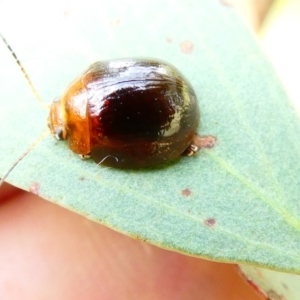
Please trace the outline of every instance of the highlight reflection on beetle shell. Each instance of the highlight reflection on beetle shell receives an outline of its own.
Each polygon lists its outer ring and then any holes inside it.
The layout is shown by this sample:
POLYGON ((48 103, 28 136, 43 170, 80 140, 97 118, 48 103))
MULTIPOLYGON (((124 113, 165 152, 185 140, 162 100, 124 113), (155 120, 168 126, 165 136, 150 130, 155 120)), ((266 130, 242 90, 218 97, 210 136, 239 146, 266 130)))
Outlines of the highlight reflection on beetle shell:
POLYGON ((71 84, 64 96, 57 102, 51 110, 49 120, 52 133, 62 126, 65 136, 68 140, 70 149, 76 153, 85 155, 90 153, 95 162, 114 167, 127 168, 134 168, 152 166, 173 160, 182 154, 190 145, 198 127, 199 121, 199 109, 195 93, 192 87, 176 68, 164 62, 151 60, 135 59, 118 60, 97 62, 90 66, 86 72, 71 84))

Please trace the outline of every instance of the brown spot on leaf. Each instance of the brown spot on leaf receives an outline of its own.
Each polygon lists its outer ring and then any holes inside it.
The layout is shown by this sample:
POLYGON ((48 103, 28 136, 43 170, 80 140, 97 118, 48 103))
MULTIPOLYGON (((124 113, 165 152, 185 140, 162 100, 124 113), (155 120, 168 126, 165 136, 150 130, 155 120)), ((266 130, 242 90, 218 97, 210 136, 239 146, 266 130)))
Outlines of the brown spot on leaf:
POLYGON ((186 197, 191 195, 191 190, 187 188, 181 191, 182 196, 186 196, 186 197))
POLYGON ((85 179, 86 178, 82 176, 80 177, 79 178, 80 181, 84 181, 85 179))
POLYGON ((172 43, 173 41, 173 39, 169 37, 167 39, 166 37, 166 41, 169 43, 172 43))
POLYGON ((282 296, 276 293, 275 291, 271 290, 267 292, 268 299, 271 300, 284 300, 286 299, 282 296))
POLYGON ((70 15, 70 11, 66 9, 65 11, 64 9, 63 16, 66 17, 70 15))
POLYGON ((29 190, 30 192, 37 195, 39 194, 40 185, 38 184, 40 183, 34 182, 30 185, 29 190))
POLYGON ((143 242, 147 242, 147 238, 140 236, 142 235, 136 234, 129 234, 127 235, 136 240, 138 240, 143 242))
POLYGON ((120 19, 116 19, 116 20, 111 21, 111 25, 115 26, 119 26, 121 22, 121 20, 120 19))
POLYGON ((232 1, 228 0, 220 0, 221 3, 227 6, 233 6, 233 5, 232 1))
POLYGON ((190 41, 183 41, 180 45, 181 52, 185 54, 191 54, 193 52, 194 48, 194 46, 192 42, 190 41))
POLYGON ((204 223, 205 225, 209 227, 213 227, 216 223, 216 220, 213 218, 209 218, 205 220, 204 223))

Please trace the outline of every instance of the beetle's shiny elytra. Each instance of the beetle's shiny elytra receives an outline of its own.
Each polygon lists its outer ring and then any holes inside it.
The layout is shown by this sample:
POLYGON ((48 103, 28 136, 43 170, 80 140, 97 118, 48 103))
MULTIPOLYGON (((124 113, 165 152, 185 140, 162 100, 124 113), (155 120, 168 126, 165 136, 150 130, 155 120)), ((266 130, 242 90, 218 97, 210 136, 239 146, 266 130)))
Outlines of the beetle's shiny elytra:
POLYGON ((56 138, 67 140, 71 150, 83 157, 90 156, 98 163, 110 166, 124 168, 135 168, 152 166, 173 160, 181 155, 187 149, 197 151, 192 142, 197 130, 200 116, 196 96, 192 87, 179 71, 171 65, 161 61, 140 59, 124 59, 122 60, 102 61, 93 64, 69 86, 64 95, 52 103, 48 123, 51 132, 56 138))

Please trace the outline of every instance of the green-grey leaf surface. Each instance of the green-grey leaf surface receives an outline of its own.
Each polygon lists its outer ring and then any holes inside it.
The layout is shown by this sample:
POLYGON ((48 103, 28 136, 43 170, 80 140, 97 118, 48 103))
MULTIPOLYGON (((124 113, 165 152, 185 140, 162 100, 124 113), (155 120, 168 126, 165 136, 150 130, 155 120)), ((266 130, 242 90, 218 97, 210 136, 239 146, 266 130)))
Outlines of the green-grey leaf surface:
MULTIPOLYGON (((300 272, 300 187, 298 178, 300 170, 300 132, 299 119, 274 72, 251 33, 237 16, 234 10, 218 1, 196 0, 109 1, 59 2, 36 1, 30 0, 25 2, 2 0, 0 4, 0 29, 20 59, 44 101, 48 103, 63 92, 67 85, 94 61, 123 57, 153 57, 168 61, 181 70, 193 85, 199 98, 201 114, 200 135, 214 135, 219 140, 213 149, 201 151, 197 157, 183 158, 166 166, 144 170, 120 170, 98 166, 93 161, 82 161, 68 149, 67 145, 47 136, 22 160, 8 177, 7 181, 26 190, 36 186, 40 196, 122 232, 168 249, 221 261, 244 262, 292 272, 300 272), (183 53, 180 46, 185 40, 193 44, 192 54, 183 53)), ((4 43, 0 43, 0 117, 1 121, 0 142, 0 174, 1 176, 46 128, 47 110, 38 103, 18 67, 4 43)))

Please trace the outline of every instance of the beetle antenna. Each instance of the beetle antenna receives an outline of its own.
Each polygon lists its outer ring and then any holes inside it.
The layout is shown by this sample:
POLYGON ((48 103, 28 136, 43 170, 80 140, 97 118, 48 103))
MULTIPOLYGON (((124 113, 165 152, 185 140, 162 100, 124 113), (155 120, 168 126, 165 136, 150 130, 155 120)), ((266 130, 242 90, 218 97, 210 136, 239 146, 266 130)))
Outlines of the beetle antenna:
MULTIPOLYGON (((33 93, 39 102, 44 106, 45 106, 49 107, 44 103, 34 87, 30 78, 20 61, 11 47, 1 33, 0 32, 0 37, 14 58, 19 67, 26 79, 33 93)), ((0 188, 7 177, 10 173, 26 155, 33 149, 35 145, 39 142, 48 134, 48 130, 42 134, 37 140, 33 142, 30 146, 17 160, 10 168, 2 177, 0 180, 0 188)))
POLYGON ((101 165, 108 157, 112 157, 115 158, 116 162, 118 162, 118 158, 112 155, 108 155, 104 157, 98 164, 99 165, 101 165))
POLYGON ((47 107, 48 108, 50 107, 44 103, 39 95, 36 90, 28 74, 21 63, 17 56, 11 47, 1 33, 0 32, 0 36, 4 43, 7 47, 11 53, 14 58, 20 69, 24 75, 33 93, 37 99, 42 105, 47 107))
POLYGON ((21 160, 34 148, 36 144, 40 142, 43 138, 49 134, 48 130, 47 130, 34 141, 29 147, 17 160, 4 175, 0 180, 0 187, 1 187, 3 183, 12 170, 16 167, 21 160))

